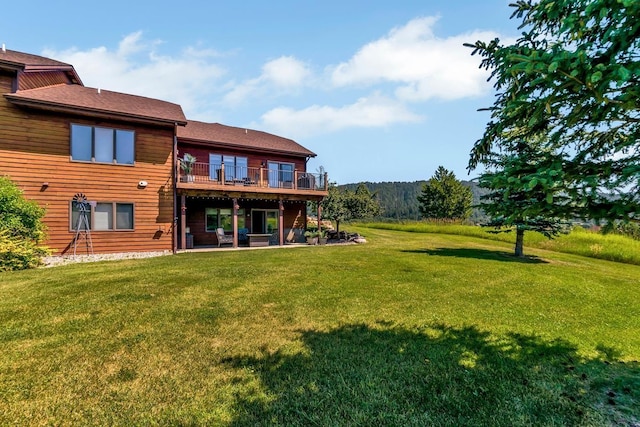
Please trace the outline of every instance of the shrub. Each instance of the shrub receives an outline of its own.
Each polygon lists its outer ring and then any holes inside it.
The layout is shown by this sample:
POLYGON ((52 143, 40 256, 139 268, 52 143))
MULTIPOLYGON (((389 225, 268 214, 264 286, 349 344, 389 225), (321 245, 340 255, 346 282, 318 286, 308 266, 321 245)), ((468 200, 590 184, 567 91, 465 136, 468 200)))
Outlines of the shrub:
POLYGON ((19 237, 11 236, 9 232, 5 229, 0 229, 0 272, 25 269, 34 268, 42 264, 42 258, 51 252, 45 247, 40 247, 35 241, 19 237))
POLYGON ((636 223, 626 223, 618 221, 610 223, 602 229, 603 234, 616 234, 625 236, 636 240, 640 240, 640 224, 636 223))
POLYGON ((0 271, 4 271, 30 268, 41 264, 43 256, 48 254, 50 250, 38 246, 46 237, 45 226, 42 222, 45 210, 32 201, 26 200, 21 190, 7 177, 0 177, 0 271))

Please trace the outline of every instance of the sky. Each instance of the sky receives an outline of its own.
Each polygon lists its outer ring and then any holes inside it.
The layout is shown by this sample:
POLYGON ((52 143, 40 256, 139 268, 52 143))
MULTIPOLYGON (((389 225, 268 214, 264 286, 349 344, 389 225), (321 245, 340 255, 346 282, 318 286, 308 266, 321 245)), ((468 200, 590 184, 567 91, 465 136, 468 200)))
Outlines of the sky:
POLYGON ((318 155, 308 162, 307 171, 327 170, 331 182, 344 183, 427 180, 440 165, 454 172, 458 179, 471 180, 481 172, 466 170, 472 144, 481 137, 490 115, 476 110, 493 105, 494 91, 486 70, 479 69, 480 59, 462 44, 498 37, 505 42, 518 37, 517 21, 510 19, 509 0, 498 0, 290 1, 133 1, 112 0, 104 2, 32 0, 28 5, 12 0, 3 6, 0 40, 8 49, 41 55, 72 64, 86 86, 156 98, 180 104, 189 119, 260 130, 293 139, 318 155))

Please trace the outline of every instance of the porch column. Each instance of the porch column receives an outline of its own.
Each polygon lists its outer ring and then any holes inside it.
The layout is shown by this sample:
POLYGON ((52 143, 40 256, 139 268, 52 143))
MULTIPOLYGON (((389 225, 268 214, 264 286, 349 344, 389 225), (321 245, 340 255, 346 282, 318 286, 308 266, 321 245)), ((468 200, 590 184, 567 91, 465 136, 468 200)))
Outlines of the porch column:
POLYGON ((321 202, 318 202, 317 207, 317 214, 318 228, 318 232, 321 232, 322 216, 322 207, 320 203, 321 202))
POLYGON ((238 212, 239 206, 237 200, 237 198, 233 198, 233 247, 236 248, 238 247, 238 212))
POLYGON ((282 246, 284 245, 284 205, 282 200, 279 200, 279 227, 278 225, 279 233, 279 245, 282 246))
POLYGON ((184 250, 186 249, 186 196, 182 194, 181 199, 181 215, 180 220, 181 230, 180 234, 181 238, 181 249, 184 250))

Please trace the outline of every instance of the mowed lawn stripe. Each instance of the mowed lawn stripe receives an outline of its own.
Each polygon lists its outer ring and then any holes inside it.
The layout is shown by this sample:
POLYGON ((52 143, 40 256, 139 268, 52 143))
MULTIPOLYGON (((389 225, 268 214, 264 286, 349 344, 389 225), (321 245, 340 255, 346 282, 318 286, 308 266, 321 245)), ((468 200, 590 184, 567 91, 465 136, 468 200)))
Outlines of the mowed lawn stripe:
POLYGON ((525 261, 512 258, 510 244, 469 237, 359 228, 368 244, 275 250, 195 253, 149 259, 94 263, 1 274, 0 284, 0 424, 96 424, 340 425, 367 424, 394 425, 490 425, 565 424, 598 425, 616 419, 638 419, 640 338, 640 267, 537 249, 525 261))

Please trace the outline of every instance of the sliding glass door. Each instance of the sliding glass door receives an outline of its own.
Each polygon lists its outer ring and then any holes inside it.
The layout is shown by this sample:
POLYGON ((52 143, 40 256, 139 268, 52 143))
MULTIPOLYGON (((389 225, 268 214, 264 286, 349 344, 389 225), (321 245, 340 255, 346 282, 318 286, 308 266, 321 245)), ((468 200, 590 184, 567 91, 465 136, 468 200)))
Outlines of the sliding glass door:
POLYGON ((278 218, 279 210, 273 210, 253 209, 251 212, 251 222, 252 228, 251 232, 258 234, 271 234, 277 232, 278 228, 278 218))

